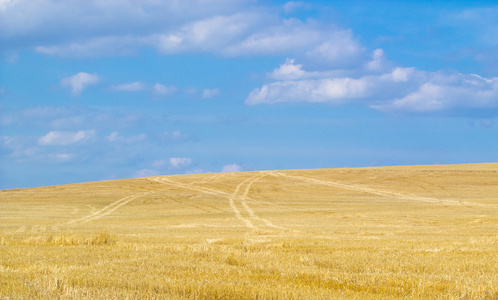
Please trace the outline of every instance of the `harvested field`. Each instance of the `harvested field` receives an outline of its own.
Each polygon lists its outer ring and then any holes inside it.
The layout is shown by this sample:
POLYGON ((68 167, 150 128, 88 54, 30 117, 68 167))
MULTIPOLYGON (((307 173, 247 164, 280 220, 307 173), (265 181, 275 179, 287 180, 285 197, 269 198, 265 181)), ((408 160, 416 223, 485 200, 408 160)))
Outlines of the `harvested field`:
POLYGON ((405 299, 498 299, 498 163, 491 164, 271 171, 192 175, 163 176, 5 191, 0 191, 0 299, 56 298, 69 299, 405 299))

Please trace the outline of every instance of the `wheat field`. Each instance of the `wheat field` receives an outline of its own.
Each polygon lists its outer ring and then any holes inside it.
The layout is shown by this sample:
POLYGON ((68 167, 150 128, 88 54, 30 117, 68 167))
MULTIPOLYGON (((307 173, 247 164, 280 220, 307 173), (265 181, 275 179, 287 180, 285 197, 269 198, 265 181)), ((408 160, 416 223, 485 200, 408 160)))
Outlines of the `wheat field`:
POLYGON ((0 191, 0 299, 498 299, 498 163, 489 164, 274 171, 164 176, 0 191))

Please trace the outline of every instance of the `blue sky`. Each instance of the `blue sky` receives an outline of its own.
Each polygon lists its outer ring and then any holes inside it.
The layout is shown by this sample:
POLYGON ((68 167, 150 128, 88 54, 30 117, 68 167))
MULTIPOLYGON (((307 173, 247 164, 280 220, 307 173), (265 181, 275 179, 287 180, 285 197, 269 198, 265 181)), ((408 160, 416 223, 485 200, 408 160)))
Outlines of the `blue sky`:
POLYGON ((198 0, 186 1, 78 0, 0 0, 0 189, 28 187, 157 175, 280 169, 497 162, 498 146, 498 5, 490 1, 264 1, 198 0))

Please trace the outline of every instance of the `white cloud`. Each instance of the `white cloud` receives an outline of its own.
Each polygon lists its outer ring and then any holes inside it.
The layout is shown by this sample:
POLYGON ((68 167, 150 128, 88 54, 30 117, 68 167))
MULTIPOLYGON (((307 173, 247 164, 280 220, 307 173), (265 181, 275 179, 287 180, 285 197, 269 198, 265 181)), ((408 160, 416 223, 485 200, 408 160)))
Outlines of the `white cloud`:
POLYGON ((283 7, 285 13, 291 13, 303 8, 305 9, 310 7, 310 5, 300 1, 290 1, 286 3, 285 3, 283 7))
POLYGON ((351 30, 336 30, 332 29, 328 34, 323 33, 322 35, 326 37, 326 40, 314 48, 306 52, 306 56, 316 62, 323 64, 327 64, 334 67, 347 67, 356 64, 363 54, 364 50, 354 38, 351 30))
POLYGON ((238 172, 242 171, 242 170, 241 166, 238 165, 234 163, 235 164, 231 164, 223 166, 221 173, 222 172, 238 172))
POLYGON ((381 71, 385 69, 386 65, 384 54, 384 51, 381 49, 377 49, 373 51, 372 56, 372 60, 368 61, 366 64, 366 68, 367 70, 376 71, 381 71))
POLYGON ((143 83, 139 82, 132 82, 132 83, 117 85, 111 87, 113 90, 118 91, 130 92, 143 91, 146 87, 147 86, 143 83))
POLYGON ((320 39, 321 34, 312 29, 302 25, 300 21, 294 20, 284 20, 283 24, 272 26, 264 30, 256 31, 239 43, 231 45, 224 50, 224 53, 232 56, 247 55, 272 55, 288 53, 293 53, 297 51, 302 51, 311 44, 315 43, 317 39, 320 39))
POLYGON ((146 177, 159 176, 160 174, 160 172, 156 170, 148 169, 142 169, 138 171, 133 174, 135 175, 131 176, 135 178, 146 177))
POLYGON ((459 73, 451 74, 446 74, 445 73, 428 73, 429 80, 421 84, 416 91, 407 94, 402 97, 383 101, 378 104, 371 105, 371 107, 382 111, 391 112, 415 112, 419 113, 444 111, 463 108, 468 109, 485 109, 498 107, 498 77, 490 78, 485 78, 475 75, 468 75, 459 73))
POLYGON ((278 80, 288 80, 301 79, 306 77, 306 72, 302 69, 303 65, 301 64, 296 64, 294 63, 295 59, 287 59, 285 63, 280 65, 280 67, 276 69, 270 74, 268 74, 268 77, 278 80))
POLYGON ((164 35, 160 35, 158 39, 158 46, 161 51, 168 54, 181 52, 202 51, 209 51, 218 52, 228 46, 239 40, 245 36, 251 28, 256 26, 260 18, 257 14, 243 13, 236 13, 226 16, 215 16, 185 24, 180 30, 164 35))
MULTIPOLYGON (((0 41, 14 50, 28 48, 47 55, 78 57, 110 55, 126 55, 135 54, 142 47, 153 47, 165 54, 193 52, 207 52, 230 56, 261 55, 289 55, 309 58, 326 63, 342 64, 356 60, 356 56, 363 51, 352 35, 351 31, 337 28, 330 24, 319 24, 312 20, 304 22, 291 18, 285 19, 275 10, 263 3, 255 3, 251 1, 205 1, 201 0, 187 1, 138 1, 128 0, 98 1, 94 0, 86 1, 68 0, 63 2, 52 0, 36 1, 20 0, 11 5, 5 5, 0 14, 4 26, 0 28, 0 41)), ((282 7, 289 12, 296 9, 309 7, 305 3, 290 1, 282 7)))
POLYGON ((91 0, 87 1, 71 0, 62 1, 52 0, 35 1, 19 0, 3 4, 0 13, 2 24, 0 31, 1 43, 11 49, 31 48, 43 54, 78 57, 135 53, 138 48, 145 46, 161 47, 160 42, 163 36, 176 32, 182 32, 182 28, 188 28, 192 44, 196 47, 213 39, 221 38, 214 33, 219 30, 227 37, 238 23, 240 27, 245 22, 232 22, 228 24, 215 20, 206 24, 198 23, 218 18, 229 18, 239 11, 250 10, 245 1, 220 0, 212 1, 197 0, 189 1, 164 1, 148 0, 144 1, 124 0, 103 1, 91 0), (210 34, 203 34, 204 26, 210 34))
POLYGON ((106 137, 106 140, 110 142, 123 142, 131 144, 142 142, 146 140, 147 140, 147 135, 143 133, 135 136, 125 137, 121 136, 118 132, 113 132, 106 137))
POLYGON ((262 103, 295 102, 326 102, 338 105, 348 102, 348 99, 360 98, 366 96, 368 89, 368 82, 360 79, 346 78, 335 78, 331 79, 306 80, 292 81, 284 81, 272 83, 264 86, 259 89, 254 89, 250 94, 246 100, 246 104, 251 105, 262 103))
POLYGON ((344 74, 345 72, 341 70, 321 71, 307 71, 303 70, 303 64, 296 64, 294 59, 287 58, 285 63, 281 64, 279 68, 274 69, 272 73, 268 73, 266 77, 277 80, 293 80, 313 78, 321 78, 334 77, 341 74, 344 74))
POLYGON ((190 165, 192 162, 193 161, 189 158, 176 157, 174 158, 170 158, 169 161, 172 167, 175 168, 181 168, 190 165))
POLYGON ((61 80, 61 85, 66 87, 70 87, 71 89, 71 95, 76 96, 80 95, 84 88, 89 87, 87 86, 93 85, 99 82, 99 77, 96 75, 83 72, 81 72, 72 76, 65 78, 61 80))
MULTIPOLYGON (((305 21, 281 13, 311 8, 306 2, 290 1, 277 8, 261 2, 224 0, 163 1, 149 0, 143 1, 123 0, 103 1, 55 0, 33 1, 25 0, 5 1, 0 4, 0 43, 5 46, 6 53, 17 53, 21 49, 31 49, 49 55, 82 57, 108 55, 128 55, 148 46, 166 54, 206 52, 226 56, 277 55, 291 58, 267 75, 270 81, 250 93, 246 100, 247 104, 286 102, 322 102, 337 105, 356 101, 373 108, 388 112, 403 111, 443 111, 448 109, 497 107, 495 78, 471 79, 480 83, 474 86, 468 83, 470 74, 445 74, 441 72, 426 72, 412 68, 395 67, 388 61, 383 49, 375 49, 369 54, 350 29, 337 27, 334 23, 319 22, 310 18, 305 21)), ((496 45, 496 8, 475 8, 444 16, 440 21, 446 26, 465 27, 476 33, 475 41, 487 45, 496 45)), ((99 82, 98 76, 82 72, 62 80, 62 85, 70 88, 74 96, 80 95, 84 89, 99 82)), ((147 87, 138 82, 114 86, 114 90, 131 91, 148 90, 158 96, 170 95, 178 90, 175 86, 168 86, 158 83, 147 87)), ((207 90, 201 94, 206 97, 214 95, 207 90)))
POLYGON ((96 133, 95 130, 87 130, 85 131, 81 130, 76 132, 52 131, 43 136, 38 139, 38 143, 41 145, 68 145, 87 141, 95 137, 96 133))
POLYGON ((161 160, 157 160, 153 162, 152 167, 156 169, 162 168, 166 166, 169 166, 169 161, 168 159, 165 159, 161 160))
POLYGON ((123 137, 120 136, 118 132, 113 132, 108 136, 105 138, 110 142, 118 142, 123 140, 123 137))
POLYGON ((153 90, 156 95, 163 96, 169 95, 175 93, 177 90, 178 89, 174 86, 166 86, 159 83, 157 83, 153 86, 153 90))
POLYGON ((172 157, 172 158, 160 160, 157 160, 153 162, 152 167, 158 169, 165 167, 177 169, 180 169, 192 164, 192 159, 183 157, 172 157))
MULTIPOLYGON (((320 102, 337 105, 353 102, 359 102, 378 110, 395 113, 400 112, 406 113, 437 112, 465 108, 482 109, 498 107, 498 78, 484 78, 476 75, 442 72, 427 72, 418 70, 414 68, 404 68, 396 67, 387 72, 377 74, 354 76, 330 76, 334 71, 316 72, 308 72, 302 69, 302 65, 294 64, 293 60, 289 60, 271 73, 268 77, 279 80, 255 89, 249 94, 246 100, 246 105, 267 104, 282 102, 320 102)), ((366 64, 363 73, 367 74, 378 66, 375 62, 373 65, 366 64)), ((382 53, 376 52, 374 56, 373 62, 380 61, 382 53)))
POLYGON ((305 23, 296 19, 285 19, 271 21, 265 26, 259 26, 252 32, 239 41, 221 49, 221 53, 229 56, 252 55, 291 55, 312 62, 321 66, 326 65, 340 67, 348 67, 357 64, 359 57, 363 54, 364 50, 354 38, 351 31, 339 29, 329 25, 319 24, 312 21, 305 23))
POLYGON ((42 40, 55 43, 63 43, 80 40, 84 37, 119 36, 135 36, 140 33, 146 34, 172 27, 179 23, 184 23, 216 15, 220 15, 235 11, 245 6, 245 1, 218 0, 212 1, 195 0, 191 1, 165 1, 147 0, 143 1, 125 0, 102 1, 96 0, 81 1, 77 0, 69 0, 61 1, 53 0, 33 1, 27 0, 7 1, 3 0, 0 9, 0 17, 3 25, 0 29, 0 36, 27 45, 33 44, 42 40))
POLYGON ((390 77, 394 82, 405 82, 409 81, 410 77, 416 72, 415 68, 398 68, 400 67, 396 68, 390 73, 383 75, 384 78, 390 77))
POLYGON ((204 89, 202 94, 202 98, 206 99, 211 98, 212 98, 219 95, 220 94, 220 90, 217 88, 213 88, 215 89, 204 89))

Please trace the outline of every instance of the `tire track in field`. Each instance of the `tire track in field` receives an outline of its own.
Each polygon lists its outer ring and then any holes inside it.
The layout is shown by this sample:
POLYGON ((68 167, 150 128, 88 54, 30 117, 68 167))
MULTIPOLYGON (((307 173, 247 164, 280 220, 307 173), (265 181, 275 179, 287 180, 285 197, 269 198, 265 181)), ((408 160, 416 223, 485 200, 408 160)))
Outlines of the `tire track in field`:
MULTIPOLYGON (((277 226, 275 225, 268 220, 263 218, 261 218, 255 214, 253 210, 248 206, 246 202, 246 198, 249 192, 252 185, 253 184, 257 181, 268 175, 269 174, 259 174, 249 178, 249 182, 246 187, 244 193, 239 199, 242 205, 252 219, 253 219, 261 221, 267 225, 267 226, 282 230, 286 230, 288 229, 283 227, 277 226)), ((243 181, 240 185, 244 183, 243 181)))
MULTIPOLYGON (((355 191, 358 191, 377 195, 381 196, 401 199, 406 200, 412 200, 432 203, 443 204, 450 204, 463 205, 463 202, 459 201, 455 201, 446 199, 440 199, 434 198, 409 195, 393 192, 374 189, 362 186, 342 183, 334 181, 322 180, 310 177, 290 175, 275 171, 270 172, 270 174, 276 176, 290 178, 314 184, 323 185, 339 188, 355 191)), ((479 204, 464 203, 470 205, 477 205, 479 204)))
POLYGON ((170 180, 171 179, 163 178, 150 178, 152 181, 163 184, 168 184, 173 186, 182 188, 187 189, 199 191, 207 194, 216 195, 222 195, 227 197, 231 195, 230 194, 225 192, 210 188, 191 185, 192 184, 186 184, 170 180))
POLYGON ((221 173, 219 174, 215 174, 211 176, 207 176, 201 180, 197 181, 194 181, 189 184, 194 184, 198 185, 215 181, 217 179, 223 176, 225 176, 226 175, 221 173))
POLYGON ((229 196, 229 202, 230 206, 235 213, 237 219, 238 219, 244 222, 248 228, 255 228, 255 227, 251 221, 243 217, 240 212, 235 205, 235 201, 234 201, 237 196, 238 193, 241 186, 252 179, 252 177, 249 178, 241 182, 236 188, 233 194, 229 196))
POLYGON ((251 221, 243 217, 240 212, 237 208, 234 203, 234 198, 241 186, 246 181, 244 181, 238 185, 234 193, 235 194, 229 194, 225 192, 209 188, 204 187, 194 186, 190 184, 185 184, 173 181, 166 178, 151 178, 151 180, 161 183, 169 184, 178 187, 198 191, 208 194, 213 195, 221 195, 227 197, 229 200, 229 204, 232 210, 235 214, 235 217, 245 223, 246 227, 251 228, 255 228, 251 221))
POLYGON ((140 197, 153 193, 155 191, 145 192, 139 193, 122 198, 108 205, 103 208, 92 213, 84 217, 72 220, 66 223, 67 224, 82 223, 86 223, 90 221, 99 219, 112 213, 121 207, 140 197))
POLYGON ((161 183, 169 184, 178 187, 198 191, 212 195, 220 195, 226 197, 229 201, 229 205, 234 213, 236 218, 244 223, 247 228, 255 229, 258 228, 251 220, 258 220, 264 223, 269 227, 282 230, 287 230, 287 228, 274 225, 268 220, 257 216, 245 201, 253 183, 268 175, 269 174, 257 174, 242 181, 237 186, 232 194, 227 193, 223 191, 205 187, 201 187, 197 185, 199 182, 195 185, 176 182, 166 178, 151 178, 150 180, 161 183), (236 207, 236 199, 241 204, 245 211, 249 216, 249 218, 244 217, 240 210, 236 207), (242 195, 238 195, 245 184, 247 184, 242 195))

